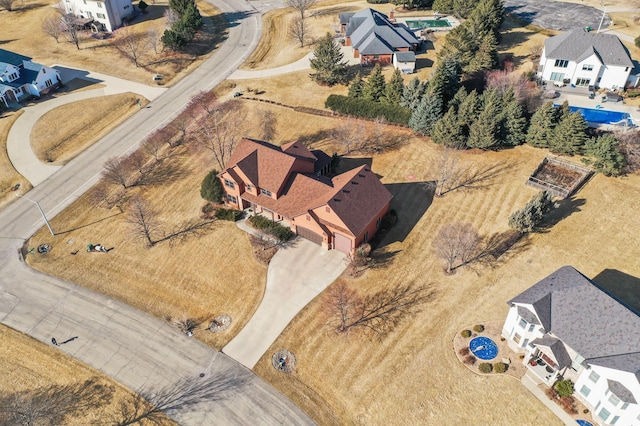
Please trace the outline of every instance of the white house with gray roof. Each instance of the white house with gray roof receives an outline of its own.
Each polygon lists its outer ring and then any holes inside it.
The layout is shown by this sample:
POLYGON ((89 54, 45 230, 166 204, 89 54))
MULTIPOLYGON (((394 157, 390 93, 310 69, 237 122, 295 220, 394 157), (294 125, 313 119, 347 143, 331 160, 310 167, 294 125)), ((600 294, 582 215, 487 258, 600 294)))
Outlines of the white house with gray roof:
POLYGON ((362 65, 391 64, 395 52, 415 52, 420 44, 420 40, 415 35, 405 24, 393 22, 385 15, 370 8, 354 13, 343 13, 339 15, 342 33, 346 36, 345 45, 352 46, 355 58, 360 58, 362 65))
POLYGON ((630 54, 617 36, 609 34, 600 34, 579 29, 574 29, 548 39, 545 42, 537 75, 544 80, 559 84, 571 84, 578 86, 612 89, 624 89, 631 81, 635 85, 636 78, 630 79, 630 74, 634 67, 630 54))
POLYGON ((575 396, 590 409, 594 421, 601 425, 640 425, 640 316, 622 303, 611 296, 571 266, 564 266, 508 302, 510 308, 502 332, 511 349, 525 355, 523 362, 529 374, 550 386, 559 378, 571 379, 575 384, 575 396))
POLYGON ((99 27, 98 29, 110 32, 122 26, 125 19, 132 15, 134 11, 134 7, 131 0, 64 0, 60 3, 64 6, 66 12, 74 15, 82 19, 90 20, 99 27))
POLYGON ((8 107, 10 103, 18 102, 31 96, 38 97, 45 93, 58 87, 60 83, 60 76, 58 71, 52 68, 31 61, 31 58, 26 56, 3 49, 0 49, 0 106, 8 107))

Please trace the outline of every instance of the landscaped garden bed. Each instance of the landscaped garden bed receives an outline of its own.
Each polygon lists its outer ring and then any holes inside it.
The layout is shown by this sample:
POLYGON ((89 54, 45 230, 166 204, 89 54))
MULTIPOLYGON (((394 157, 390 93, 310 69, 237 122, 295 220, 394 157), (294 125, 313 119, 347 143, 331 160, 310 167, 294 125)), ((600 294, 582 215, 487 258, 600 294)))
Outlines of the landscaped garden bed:
POLYGON ((531 175, 526 184, 542 190, 548 190, 556 196, 563 198, 567 198, 592 174, 591 170, 566 161, 551 157, 546 157, 531 175))

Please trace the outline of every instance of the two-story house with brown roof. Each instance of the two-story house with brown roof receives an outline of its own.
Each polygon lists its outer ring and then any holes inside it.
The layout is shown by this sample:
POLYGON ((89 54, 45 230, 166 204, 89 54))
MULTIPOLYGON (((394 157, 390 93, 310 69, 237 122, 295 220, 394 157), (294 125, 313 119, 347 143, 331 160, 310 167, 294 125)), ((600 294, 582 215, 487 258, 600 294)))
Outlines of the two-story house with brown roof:
POLYGON ((286 220, 294 233, 319 244, 328 249, 336 249, 346 253, 353 253, 358 246, 369 241, 380 227, 382 219, 388 212, 392 196, 368 166, 361 166, 331 178, 326 177, 332 159, 322 151, 309 151, 303 144, 295 142, 279 147, 262 141, 243 139, 237 146, 226 167, 219 175, 226 194, 225 203, 235 208, 242 209, 250 208, 256 213, 266 214, 276 221, 286 220))

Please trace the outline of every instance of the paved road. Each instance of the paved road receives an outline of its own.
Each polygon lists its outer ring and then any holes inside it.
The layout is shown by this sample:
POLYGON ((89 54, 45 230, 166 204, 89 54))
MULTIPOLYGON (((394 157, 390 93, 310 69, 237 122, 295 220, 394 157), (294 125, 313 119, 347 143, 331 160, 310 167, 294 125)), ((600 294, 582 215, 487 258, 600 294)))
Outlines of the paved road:
MULTIPOLYGON (((77 340, 59 347, 81 361, 114 378, 135 391, 142 387, 171 385, 182 379, 203 380, 210 376, 230 378, 232 386, 221 392, 221 399, 190 408, 190 412, 173 414, 182 425, 253 424, 265 425, 300 424, 313 424, 312 420, 286 398, 237 362, 193 339, 189 339, 164 323, 128 306, 86 289, 30 270, 19 259, 18 250, 22 243, 43 224, 37 208, 26 199, 20 199, 0 211, 0 322, 48 343, 54 332, 59 340, 79 335, 77 340)), ((30 199, 38 200, 49 217, 55 216, 95 183, 106 159, 132 150, 152 131, 170 120, 187 102, 194 93, 211 88, 226 78, 256 45, 260 31, 260 19, 249 4, 241 0, 211 0, 232 22, 228 39, 209 60, 144 109, 55 173, 27 194, 30 199)))
POLYGON ((346 255, 336 250, 328 251, 309 241, 298 237, 288 246, 280 249, 269 263, 265 294, 256 312, 238 335, 223 348, 223 352, 249 368, 253 368, 258 361, 301 309, 333 282, 347 268, 346 255))
MULTIPOLYGON (((507 12, 513 14, 526 21, 541 27, 556 30, 567 30, 575 28, 582 28, 590 26, 595 30, 597 30, 603 15, 602 11, 592 7, 580 4, 545 0, 505 0, 505 8, 507 12)), ((602 24, 602 29, 606 28, 612 23, 607 15, 602 24)))

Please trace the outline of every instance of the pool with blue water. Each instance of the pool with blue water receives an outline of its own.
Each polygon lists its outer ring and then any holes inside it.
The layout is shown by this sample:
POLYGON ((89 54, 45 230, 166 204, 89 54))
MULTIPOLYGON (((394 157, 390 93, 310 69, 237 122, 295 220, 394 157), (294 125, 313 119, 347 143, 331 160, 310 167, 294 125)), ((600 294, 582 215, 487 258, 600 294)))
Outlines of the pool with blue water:
POLYGON ((576 420, 577 423, 581 426, 593 426, 592 423, 589 422, 585 420, 576 420))
POLYGON ((624 124, 624 120, 627 120, 630 125, 630 113, 607 110, 600 108, 595 109, 593 108, 589 108, 570 106, 569 108, 571 112, 579 112, 584 117, 585 121, 600 124, 624 124))
POLYGON ((493 340, 489 338, 481 336, 482 337, 477 337, 471 340, 469 344, 469 347, 472 353, 478 358, 482 360, 492 360, 497 356, 498 350, 497 346, 493 340))

